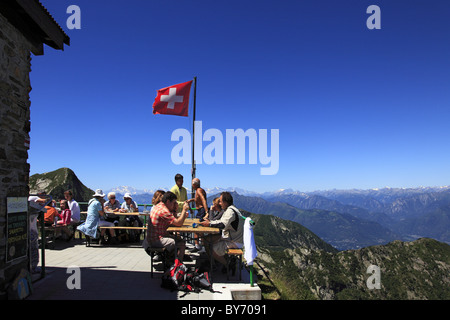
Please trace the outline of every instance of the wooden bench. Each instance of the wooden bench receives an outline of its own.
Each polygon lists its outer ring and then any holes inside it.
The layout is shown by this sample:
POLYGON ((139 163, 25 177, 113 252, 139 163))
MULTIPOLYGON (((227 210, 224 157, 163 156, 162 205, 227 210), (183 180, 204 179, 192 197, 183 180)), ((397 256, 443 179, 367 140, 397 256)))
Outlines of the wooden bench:
POLYGON ((61 225, 52 225, 50 226, 45 226, 44 229, 44 233, 45 234, 41 235, 41 241, 45 241, 47 244, 46 238, 47 232, 49 232, 51 236, 50 241, 51 239, 51 249, 54 249, 55 247, 55 243, 57 230, 61 228, 63 226, 61 225))
POLYGON ((106 226, 102 226, 98 228, 103 229, 124 229, 141 230, 147 230, 147 227, 133 227, 129 226, 131 227, 125 226, 112 226, 110 227, 106 226))
MULTIPOLYGON (((141 227, 123 226, 111 226, 109 227, 105 226, 101 226, 100 229, 111 229, 124 230, 128 229, 129 230, 147 230, 147 227, 141 227)), ((120 237, 119 235, 118 237, 120 237)))
POLYGON ((77 227, 85 222, 84 220, 80 220, 82 221, 75 222, 71 222, 70 226, 72 227, 73 233, 73 237, 76 238, 76 233, 78 233, 79 240, 80 239, 82 239, 82 234, 83 234, 79 229, 78 231, 77 227))
POLYGON ((225 260, 227 260, 227 280, 229 280, 229 269, 231 262, 231 257, 238 258, 239 264, 239 279, 241 282, 242 278, 241 270, 242 268, 242 260, 243 250, 241 249, 234 249, 229 248, 228 250, 227 248, 226 255, 229 257, 225 260))
MULTIPOLYGON (((122 226, 101 226, 97 228, 101 229, 99 230, 106 229, 111 229, 124 230, 128 229, 133 230, 147 230, 147 227, 143 226, 143 227, 122 226)), ((86 246, 89 247, 90 245, 90 240, 91 240, 89 236, 86 236, 86 246)))

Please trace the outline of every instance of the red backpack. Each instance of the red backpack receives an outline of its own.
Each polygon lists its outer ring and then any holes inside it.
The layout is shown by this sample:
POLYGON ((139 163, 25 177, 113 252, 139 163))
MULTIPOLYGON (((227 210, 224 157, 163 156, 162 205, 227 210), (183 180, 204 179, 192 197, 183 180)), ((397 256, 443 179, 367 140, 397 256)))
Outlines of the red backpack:
POLYGON ((174 263, 165 273, 162 278, 162 282, 161 287, 173 290, 181 290, 185 282, 186 275, 189 270, 183 263, 181 263, 179 259, 175 259, 174 263))
POLYGON ((190 270, 187 266, 182 263, 176 258, 174 263, 165 273, 162 278, 162 282, 161 287, 169 289, 172 291, 179 290, 177 291, 194 292, 200 292, 203 288, 213 292, 211 283, 208 272, 200 273, 198 269, 194 272, 190 270))

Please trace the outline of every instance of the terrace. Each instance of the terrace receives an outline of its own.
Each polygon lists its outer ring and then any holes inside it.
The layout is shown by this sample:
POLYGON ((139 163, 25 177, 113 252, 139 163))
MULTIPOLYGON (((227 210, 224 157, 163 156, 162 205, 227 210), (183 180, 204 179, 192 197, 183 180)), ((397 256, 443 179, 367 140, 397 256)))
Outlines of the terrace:
MULTIPOLYGON (((242 279, 240 282, 237 271, 235 276, 229 275, 229 281, 219 268, 213 274, 213 292, 204 289, 199 293, 189 293, 173 291, 161 288, 162 266, 160 262, 154 263, 154 278, 150 277, 150 258, 140 245, 94 246, 86 247, 83 239, 76 238, 69 242, 57 241, 54 249, 45 249, 45 277, 42 278, 39 274, 33 275, 33 292, 26 300, 171 300, 261 300, 261 291, 256 283, 251 288, 249 271, 244 267, 242 271, 242 279), (71 277, 73 273, 71 267, 78 267, 80 271, 80 288, 71 288, 71 277)), ((187 252, 191 257, 193 262, 184 262, 188 266, 193 266, 208 258, 203 254, 189 252, 194 246, 189 243, 187 252)), ((42 252, 40 251, 41 256, 40 263, 42 262, 42 252)))

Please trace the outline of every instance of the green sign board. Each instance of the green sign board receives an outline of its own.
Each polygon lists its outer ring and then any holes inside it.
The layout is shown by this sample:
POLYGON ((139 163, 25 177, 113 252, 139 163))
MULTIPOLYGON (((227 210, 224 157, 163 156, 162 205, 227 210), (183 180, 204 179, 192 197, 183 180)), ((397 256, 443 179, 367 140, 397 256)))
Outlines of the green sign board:
POLYGON ((26 197, 7 197, 7 225, 6 235, 7 239, 6 246, 6 261, 11 261, 26 256, 28 251, 28 202, 26 197))

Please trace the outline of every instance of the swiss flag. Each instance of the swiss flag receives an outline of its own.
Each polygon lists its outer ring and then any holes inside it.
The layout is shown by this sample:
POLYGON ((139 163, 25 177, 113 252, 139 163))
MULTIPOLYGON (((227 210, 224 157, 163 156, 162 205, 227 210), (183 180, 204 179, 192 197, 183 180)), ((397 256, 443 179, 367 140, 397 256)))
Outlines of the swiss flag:
POLYGON ((161 89, 157 90, 157 95, 153 104, 153 114, 163 114, 183 116, 188 116, 188 112, 189 98, 192 81, 193 80, 186 82, 178 84, 161 89))

